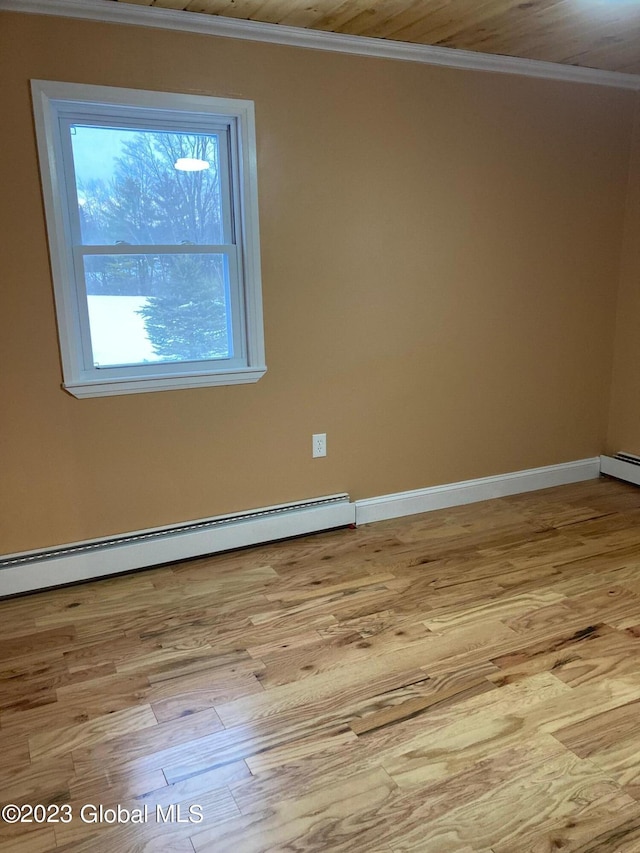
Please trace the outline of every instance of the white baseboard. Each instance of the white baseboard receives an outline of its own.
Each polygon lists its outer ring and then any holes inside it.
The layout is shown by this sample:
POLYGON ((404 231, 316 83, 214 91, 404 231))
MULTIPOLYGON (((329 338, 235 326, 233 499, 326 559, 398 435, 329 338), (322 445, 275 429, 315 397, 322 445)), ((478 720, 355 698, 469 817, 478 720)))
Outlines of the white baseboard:
POLYGON ((382 496, 356 501, 356 524, 362 524, 445 508, 597 478, 600 472, 600 459, 598 457, 471 480, 382 496))
POLYGON ((601 473, 632 483, 636 485, 640 485, 640 465, 634 464, 625 460, 607 456, 601 456, 601 473))
POLYGON ((39 552, 26 552, 0 557, 0 597, 23 593, 121 573, 141 568, 188 559, 353 524, 363 524, 597 478, 600 472, 600 458, 592 458, 572 462, 350 502, 348 494, 335 495, 294 504, 269 507, 235 515, 200 520, 174 528, 159 528, 129 533, 121 537, 87 541, 39 552))
POLYGON ((221 516, 197 521, 175 528, 159 528, 129 533, 121 537, 80 542, 42 552, 27 552, 0 557, 0 597, 12 595, 112 575, 150 566, 168 563, 348 525, 355 522, 355 505, 345 493, 304 502, 265 508, 232 516, 221 516))

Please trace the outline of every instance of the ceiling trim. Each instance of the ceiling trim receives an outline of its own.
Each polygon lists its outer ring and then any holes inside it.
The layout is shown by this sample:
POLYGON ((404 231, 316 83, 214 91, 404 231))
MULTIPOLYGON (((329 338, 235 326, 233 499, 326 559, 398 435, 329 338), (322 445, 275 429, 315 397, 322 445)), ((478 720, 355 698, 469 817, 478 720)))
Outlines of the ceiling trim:
POLYGON ((434 46, 408 43, 376 38, 338 34, 316 30, 228 18, 219 16, 101 0, 0 0, 0 10, 68 17, 189 32, 312 49, 423 63, 460 69, 494 72, 627 89, 640 90, 640 75, 634 75, 542 61, 434 46))

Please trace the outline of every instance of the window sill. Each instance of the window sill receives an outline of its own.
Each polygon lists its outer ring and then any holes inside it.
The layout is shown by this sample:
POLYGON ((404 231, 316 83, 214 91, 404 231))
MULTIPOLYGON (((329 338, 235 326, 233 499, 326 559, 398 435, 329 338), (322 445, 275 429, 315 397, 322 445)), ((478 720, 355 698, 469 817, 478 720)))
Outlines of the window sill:
POLYGON ((73 396, 80 399, 91 397, 114 396, 128 394, 228 385, 255 383, 266 373, 266 366, 262 366, 202 374, 175 374, 170 376, 122 379, 91 380, 65 383, 62 387, 73 396))

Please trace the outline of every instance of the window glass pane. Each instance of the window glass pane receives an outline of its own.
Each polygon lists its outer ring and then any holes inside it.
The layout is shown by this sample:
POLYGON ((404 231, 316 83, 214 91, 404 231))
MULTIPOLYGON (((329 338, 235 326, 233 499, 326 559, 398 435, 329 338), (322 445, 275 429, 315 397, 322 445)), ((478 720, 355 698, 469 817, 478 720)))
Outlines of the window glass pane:
POLYGON ((194 361, 233 358, 228 260, 225 254, 189 254, 127 255, 93 255, 84 257, 85 277, 94 365, 100 367, 148 363, 194 361))
POLYGON ((72 125, 70 129, 80 221, 82 244, 107 245, 119 243, 144 244, 220 244, 225 243, 219 163, 219 139, 217 135, 178 133, 109 127, 72 125))

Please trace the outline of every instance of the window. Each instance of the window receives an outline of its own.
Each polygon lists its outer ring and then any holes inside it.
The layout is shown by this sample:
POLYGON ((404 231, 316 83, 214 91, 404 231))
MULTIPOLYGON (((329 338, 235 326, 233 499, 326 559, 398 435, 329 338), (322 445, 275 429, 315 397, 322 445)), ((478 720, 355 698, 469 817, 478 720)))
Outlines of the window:
POLYGON ((32 81, 33 96, 65 388, 77 398, 257 381, 265 373, 260 278, 254 114, 251 101, 39 81, 32 81))

